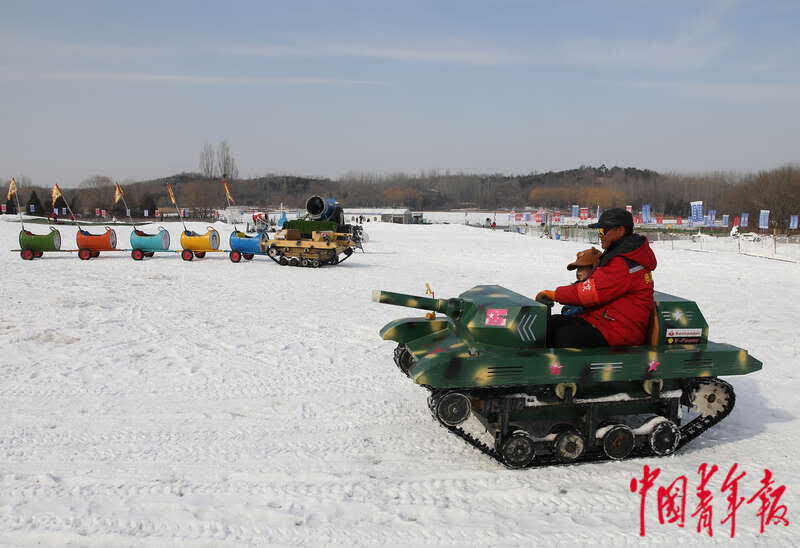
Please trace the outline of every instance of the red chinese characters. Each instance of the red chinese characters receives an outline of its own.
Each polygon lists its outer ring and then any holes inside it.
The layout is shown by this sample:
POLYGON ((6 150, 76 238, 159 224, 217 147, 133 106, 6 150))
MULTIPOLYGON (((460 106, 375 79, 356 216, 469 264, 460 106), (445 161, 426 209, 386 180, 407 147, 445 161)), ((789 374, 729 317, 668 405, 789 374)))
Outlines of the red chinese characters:
MULTIPOLYGON (((764 534, 768 526, 773 525, 789 526, 788 507, 779 501, 786 491, 785 485, 777 485, 770 470, 764 469, 764 477, 760 481, 760 489, 749 498, 740 495, 740 483, 748 474, 739 469, 738 463, 734 463, 727 472, 719 488, 727 503, 727 512, 720 522, 715 521, 713 508, 714 494, 711 484, 720 468, 715 464, 703 463, 697 468, 698 484, 696 490, 697 504, 691 516, 697 518, 696 531, 713 537, 715 524, 729 524, 731 538, 735 538, 738 513, 743 504, 754 504, 757 508, 755 515, 760 521, 760 533, 764 534)), ((657 486, 656 492, 656 507, 660 524, 674 524, 682 529, 685 525, 688 485, 688 478, 682 475, 675 478, 671 483, 657 486)), ((645 536, 645 523, 647 498, 662 470, 644 465, 642 478, 631 478, 629 489, 633 494, 638 492, 639 500, 640 536, 645 536)))

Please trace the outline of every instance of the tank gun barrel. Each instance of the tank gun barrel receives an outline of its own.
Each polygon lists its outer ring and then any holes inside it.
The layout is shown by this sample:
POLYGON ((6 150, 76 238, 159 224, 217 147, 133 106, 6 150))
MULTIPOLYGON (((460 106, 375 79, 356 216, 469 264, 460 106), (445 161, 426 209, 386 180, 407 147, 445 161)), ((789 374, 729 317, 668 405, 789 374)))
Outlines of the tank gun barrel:
POLYGON ((463 310, 463 300, 458 298, 444 299, 430 298, 378 290, 374 290, 372 296, 373 301, 381 303, 414 308, 442 313, 452 318, 457 319, 461 314, 463 310))
POLYGON ((316 220, 333 220, 337 212, 341 207, 337 200, 330 198, 325 198, 315 195, 308 199, 306 205, 306 209, 311 219, 316 220))

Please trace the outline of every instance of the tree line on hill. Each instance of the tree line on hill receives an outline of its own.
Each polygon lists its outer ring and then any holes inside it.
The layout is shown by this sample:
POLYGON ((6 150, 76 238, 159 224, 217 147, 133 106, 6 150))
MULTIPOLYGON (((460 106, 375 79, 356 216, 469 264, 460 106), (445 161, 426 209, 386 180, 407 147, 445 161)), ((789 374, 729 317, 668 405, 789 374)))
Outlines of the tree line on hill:
MULTIPOLYGON (((417 175, 407 174, 378 175, 361 173, 349 173, 337 179, 274 175, 245 179, 228 179, 229 188, 237 204, 258 207, 275 207, 281 204, 290 209, 302 209, 308 197, 315 194, 338 199, 345 207, 385 208, 404 207, 422 211, 469 208, 485 210, 521 209, 525 207, 569 208, 573 204, 602 209, 632 205, 636 212, 649 203, 654 214, 689 217, 691 201, 702 200, 706 208, 733 215, 747 212, 755 219, 761 209, 771 210, 770 218, 777 228, 786 229, 790 215, 800 214, 800 167, 787 166, 752 174, 717 173, 698 175, 671 174, 633 168, 582 166, 576 169, 514 176, 501 174, 483 175, 459 173, 423 172, 417 175)), ((219 174, 184 173, 164 178, 137 182, 121 182, 126 201, 134 216, 141 217, 144 210, 166 209, 172 207, 165 183, 171 184, 181 209, 222 209, 227 205, 219 174)), ((105 209, 118 218, 126 214, 122 201, 114 205, 114 181, 106 176, 91 176, 74 189, 62 189, 74 213, 92 217, 96 208, 105 209)), ((26 177, 17 178, 21 199, 28 207, 32 200, 37 203, 35 213, 41 215, 51 212, 50 187, 36 186, 26 177)), ((17 213, 13 198, 7 202, 7 213, 17 213)), ((65 207, 59 198, 55 207, 65 207)))

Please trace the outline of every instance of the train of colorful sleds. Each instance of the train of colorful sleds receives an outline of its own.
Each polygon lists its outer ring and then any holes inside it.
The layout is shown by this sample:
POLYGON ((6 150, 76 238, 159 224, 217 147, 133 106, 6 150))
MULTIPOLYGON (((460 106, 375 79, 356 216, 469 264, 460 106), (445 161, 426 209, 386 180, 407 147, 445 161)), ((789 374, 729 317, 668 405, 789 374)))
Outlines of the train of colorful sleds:
MULTIPOLYGON (((140 230, 133 222, 129 249, 117 249, 117 238, 115 230, 106 225, 104 233, 92 234, 77 223, 76 249, 61 249, 61 234, 52 226, 47 234, 36 234, 25 228, 20 213, 21 230, 19 236, 20 253, 22 259, 29 260, 40 257, 47 252, 75 252, 81 260, 87 260, 99 256, 101 252, 130 251, 132 258, 138 261, 158 253, 179 253, 185 261, 206 257, 206 253, 228 252, 231 262, 238 263, 242 259, 251 260, 257 255, 264 255, 283 266, 316 267, 339 264, 351 256, 356 248, 364 250, 362 226, 345 224, 342 205, 335 199, 312 196, 306 203, 307 214, 300 219, 284 221, 282 229, 269 236, 267 223, 260 219, 256 235, 250 235, 238 229, 235 224, 229 239, 230 250, 220 249, 220 234, 211 226, 202 234, 188 229, 184 223, 180 238, 181 249, 170 250, 170 234, 163 226, 154 234, 140 230)), ((115 203, 121 200, 127 209, 122 188, 117 184, 115 188, 115 203)), ((52 201, 63 198, 63 194, 57 184, 52 189, 52 201)), ((229 207, 233 201, 226 181, 222 181, 229 207)), ((15 182, 12 177, 7 199, 17 194, 15 182)), ((178 208, 171 185, 167 184, 170 200, 178 208)), ((71 217, 75 218, 67 203, 71 217)))
POLYGON ((401 372, 429 391, 428 405, 435 421, 478 450, 512 469, 591 460, 622 459, 630 456, 669 455, 726 417, 733 408, 735 396, 732 386, 718 377, 747 374, 761 369, 763 364, 739 347, 708 341, 708 325, 695 302, 655 291, 655 304, 645 344, 631 347, 548 348, 546 336, 552 302, 541 303, 499 286, 481 285, 462 293, 458 298, 438 299, 375 290, 373 301, 431 311, 424 317, 397 319, 379 331, 383 339, 395 341, 394 361, 401 372), (493 440, 489 444, 479 438, 487 432, 493 440), (467 420, 474 416, 483 428, 467 420))

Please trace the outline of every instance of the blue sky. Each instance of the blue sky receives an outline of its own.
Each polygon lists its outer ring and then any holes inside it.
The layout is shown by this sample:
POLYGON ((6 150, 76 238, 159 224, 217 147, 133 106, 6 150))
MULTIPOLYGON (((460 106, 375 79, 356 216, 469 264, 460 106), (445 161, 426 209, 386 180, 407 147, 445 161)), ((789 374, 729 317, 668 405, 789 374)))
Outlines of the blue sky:
POLYGON ((0 0, 0 179, 26 174, 37 184, 75 185, 93 173, 124 181, 197 170, 201 145, 228 140, 243 177, 273 173, 338 177, 349 171, 379 173, 430 171, 525 173, 604 163, 686 173, 718 171, 750 172, 798 162, 800 153, 800 2, 455 2, 10 2, 0 0))

